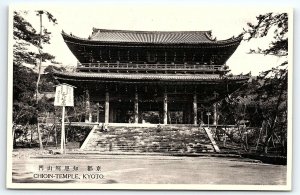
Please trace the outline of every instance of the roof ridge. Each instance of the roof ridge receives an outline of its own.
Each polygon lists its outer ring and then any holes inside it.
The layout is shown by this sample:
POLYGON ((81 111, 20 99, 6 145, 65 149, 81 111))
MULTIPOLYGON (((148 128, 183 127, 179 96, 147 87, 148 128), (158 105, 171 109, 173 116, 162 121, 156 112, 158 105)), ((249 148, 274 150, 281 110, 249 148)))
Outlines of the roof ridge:
POLYGON ((134 33, 132 32, 137 33, 211 33, 211 30, 201 31, 194 30, 188 31, 156 31, 140 30, 129 30, 113 29, 107 29, 93 28, 93 33, 100 32, 98 31, 103 32, 109 32, 114 33, 112 32, 125 33, 134 33))

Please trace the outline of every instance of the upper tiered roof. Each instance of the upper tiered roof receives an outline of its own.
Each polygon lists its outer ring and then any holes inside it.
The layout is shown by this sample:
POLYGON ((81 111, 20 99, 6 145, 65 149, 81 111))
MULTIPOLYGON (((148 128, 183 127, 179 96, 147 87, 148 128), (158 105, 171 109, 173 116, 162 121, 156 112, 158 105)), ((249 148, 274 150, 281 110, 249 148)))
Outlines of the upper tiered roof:
POLYGON ((216 38, 212 38, 211 31, 145 31, 123 30, 110 30, 93 28, 92 34, 87 38, 80 38, 71 34, 62 33, 64 40, 73 54, 74 54, 80 63, 77 68, 77 71, 92 72, 142 73, 183 73, 187 74, 190 73, 194 74, 203 73, 216 73, 223 74, 229 71, 225 67, 226 62, 238 47, 242 39, 242 36, 234 37, 224 40, 216 40, 216 38))
POLYGON ((118 30, 96 29, 94 27, 92 35, 90 38, 92 40, 104 42, 118 42, 149 43, 210 43, 215 41, 211 39, 211 31, 138 31, 118 30))
POLYGON ((121 30, 115 30, 101 29, 93 28, 93 34, 88 38, 80 38, 73 35, 69 35, 64 32, 62 34, 65 40, 72 39, 91 42, 96 43, 96 42, 105 43, 132 43, 137 44, 135 43, 142 44, 215 44, 219 45, 228 44, 239 43, 243 37, 239 36, 224 40, 219 40, 213 39, 211 35, 211 31, 143 31, 121 30))

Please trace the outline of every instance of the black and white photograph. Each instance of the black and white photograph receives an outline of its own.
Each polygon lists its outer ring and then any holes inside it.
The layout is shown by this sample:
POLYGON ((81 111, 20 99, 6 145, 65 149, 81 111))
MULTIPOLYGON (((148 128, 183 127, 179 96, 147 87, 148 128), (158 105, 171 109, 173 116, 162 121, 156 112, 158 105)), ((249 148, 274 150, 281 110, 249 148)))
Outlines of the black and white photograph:
POLYGON ((293 9, 282 7, 243 7, 217 6, 203 7, 190 4, 180 5, 149 5, 103 4, 78 6, 66 5, 14 5, 9 7, 8 58, 7 162, 7 188, 18 189, 94 189, 205 190, 267 190, 290 191, 292 182, 292 133, 293 9))

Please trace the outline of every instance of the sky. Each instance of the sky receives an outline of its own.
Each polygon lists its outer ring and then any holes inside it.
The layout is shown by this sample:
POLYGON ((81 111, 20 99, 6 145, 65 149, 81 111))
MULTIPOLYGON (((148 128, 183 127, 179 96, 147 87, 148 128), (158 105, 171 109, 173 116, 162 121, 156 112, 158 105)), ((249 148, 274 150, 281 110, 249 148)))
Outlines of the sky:
MULTIPOLYGON (((127 5, 123 4, 119 5, 102 4, 93 6, 41 7, 19 7, 15 10, 28 10, 25 17, 38 31, 39 23, 39 18, 35 15, 34 10, 41 9, 47 10, 57 18, 58 24, 54 26, 45 17, 43 21, 45 27, 52 32, 51 44, 44 47, 46 51, 57 57, 56 61, 60 62, 65 66, 76 66, 77 60, 67 47, 62 38, 61 31, 63 30, 67 33, 71 33, 76 36, 87 38, 92 32, 92 28, 127 30, 171 31, 196 31, 211 30, 213 35, 219 40, 231 38, 233 36, 238 36, 247 27, 247 22, 256 23, 256 16, 272 11, 277 12, 284 12, 284 9, 279 9, 247 7, 242 8, 216 7, 206 7, 186 5, 131 5, 127 5)), ((272 34, 267 37, 262 39, 254 39, 249 42, 243 41, 235 52, 226 63, 234 74, 245 74, 251 71, 252 75, 257 75, 262 71, 267 70, 280 64, 283 60, 274 56, 266 56, 259 54, 247 54, 250 49, 263 48, 267 48, 272 38, 272 34)))

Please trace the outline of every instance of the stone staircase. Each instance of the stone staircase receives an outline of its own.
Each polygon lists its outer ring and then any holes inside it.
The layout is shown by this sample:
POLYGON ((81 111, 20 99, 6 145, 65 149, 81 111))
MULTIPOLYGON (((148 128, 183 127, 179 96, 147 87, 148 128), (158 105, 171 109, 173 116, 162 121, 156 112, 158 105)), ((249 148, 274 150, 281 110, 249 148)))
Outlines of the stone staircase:
POLYGON ((117 126, 109 126, 107 131, 100 131, 100 127, 95 126, 83 144, 81 149, 85 151, 114 152, 137 152, 141 153, 145 152, 172 153, 194 153, 215 152, 214 147, 205 129, 190 125, 190 126, 185 125, 179 126, 165 125, 167 126, 155 127, 139 127, 117 126))

